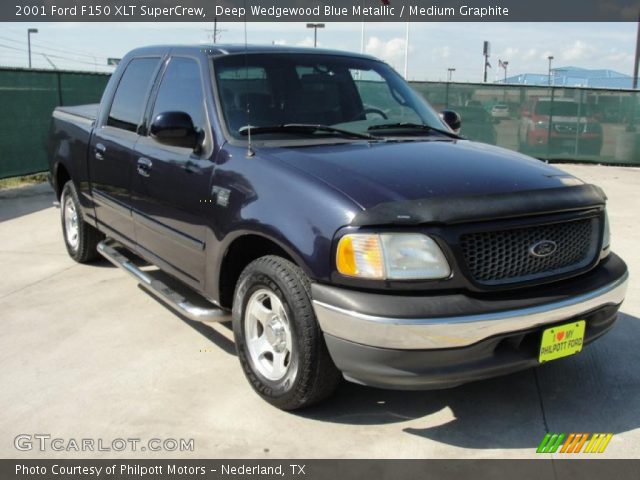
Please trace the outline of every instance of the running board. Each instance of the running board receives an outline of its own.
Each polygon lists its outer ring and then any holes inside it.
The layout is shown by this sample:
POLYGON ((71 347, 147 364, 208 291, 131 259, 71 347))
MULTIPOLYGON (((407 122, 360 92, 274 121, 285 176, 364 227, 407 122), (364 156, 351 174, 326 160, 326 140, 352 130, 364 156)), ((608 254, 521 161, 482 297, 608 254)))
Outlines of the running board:
POLYGON ((186 317, 191 320, 201 322, 221 322, 230 321, 232 317, 230 313, 220 308, 208 308, 199 306, 190 301, 158 279, 153 278, 137 266, 128 258, 117 250, 117 243, 111 240, 104 240, 98 244, 97 249, 100 254, 116 266, 122 268, 138 281, 139 285, 150 292, 156 295, 165 302, 172 308, 186 317))

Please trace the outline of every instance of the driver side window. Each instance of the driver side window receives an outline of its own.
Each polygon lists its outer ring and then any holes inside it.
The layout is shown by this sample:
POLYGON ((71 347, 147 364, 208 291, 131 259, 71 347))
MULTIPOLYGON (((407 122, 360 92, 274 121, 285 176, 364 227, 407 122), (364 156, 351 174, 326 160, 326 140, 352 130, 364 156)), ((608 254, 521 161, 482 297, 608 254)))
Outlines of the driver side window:
POLYGON ((170 62, 162 78, 153 110, 152 120, 160 113, 176 111, 184 112, 190 115, 196 130, 203 132, 207 132, 207 126, 204 94, 199 65, 197 61, 191 58, 173 57, 170 62))
POLYGON ((388 84, 383 77, 373 70, 349 69, 361 99, 367 119, 378 119, 383 118, 382 113, 388 118, 414 123, 422 123, 421 119, 414 110, 403 105, 407 100, 398 96, 398 92, 394 95, 391 91, 388 84))

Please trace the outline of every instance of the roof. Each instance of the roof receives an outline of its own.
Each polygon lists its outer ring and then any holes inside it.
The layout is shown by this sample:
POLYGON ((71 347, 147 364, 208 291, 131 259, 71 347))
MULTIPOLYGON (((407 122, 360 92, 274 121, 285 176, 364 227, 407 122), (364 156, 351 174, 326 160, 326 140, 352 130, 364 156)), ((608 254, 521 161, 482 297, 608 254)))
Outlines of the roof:
POLYGON ((200 52, 204 49, 214 56, 219 56, 237 54, 280 53, 331 55, 380 60, 372 56, 343 50, 315 48, 313 47, 302 47, 283 45, 274 45, 268 44, 264 45, 250 44, 212 44, 180 45, 158 45, 138 48, 129 53, 137 54, 161 50, 176 49, 184 51, 192 50, 200 52))
POLYGON ((571 66, 553 68, 551 78, 548 74, 526 73, 509 77, 505 80, 496 81, 495 83, 547 86, 551 84, 555 86, 590 87, 599 88, 626 89, 631 89, 633 81, 631 76, 616 71, 605 69, 588 69, 571 66))

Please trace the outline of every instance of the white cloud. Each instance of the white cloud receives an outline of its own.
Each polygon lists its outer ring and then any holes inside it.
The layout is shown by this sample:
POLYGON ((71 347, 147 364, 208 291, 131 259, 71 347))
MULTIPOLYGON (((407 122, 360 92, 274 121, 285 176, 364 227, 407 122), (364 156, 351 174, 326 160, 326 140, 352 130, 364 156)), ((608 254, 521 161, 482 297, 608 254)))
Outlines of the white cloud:
POLYGON ((377 37, 373 36, 368 39, 366 46, 366 53, 367 53, 382 59, 391 64, 397 64, 404 60, 406 43, 404 39, 400 38, 393 38, 387 41, 384 41, 377 37))
POLYGON ((432 49, 432 53, 436 58, 445 59, 449 58, 451 55, 451 47, 447 46, 440 46, 442 47, 437 47, 432 49))
POLYGON ((569 61, 574 61, 588 59, 592 58, 597 53, 597 49, 591 45, 584 42, 580 40, 576 40, 570 47, 561 54, 562 59, 569 61))

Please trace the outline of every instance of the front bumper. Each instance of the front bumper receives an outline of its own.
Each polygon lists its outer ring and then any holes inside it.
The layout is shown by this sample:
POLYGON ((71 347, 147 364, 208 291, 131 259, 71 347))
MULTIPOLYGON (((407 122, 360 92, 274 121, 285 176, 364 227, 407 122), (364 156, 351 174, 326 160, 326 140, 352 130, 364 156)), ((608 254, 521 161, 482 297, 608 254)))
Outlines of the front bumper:
POLYGON ((348 379, 373 386, 399 388, 442 388, 497 375, 537 365, 540 336, 544 328, 576 319, 586 319, 585 343, 589 343, 612 327, 626 291, 628 278, 626 264, 618 257, 611 253, 608 258, 587 274, 550 285, 506 293, 472 297, 466 294, 453 294, 433 296, 387 295, 360 292, 317 284, 312 285, 313 306, 333 361, 348 379))

